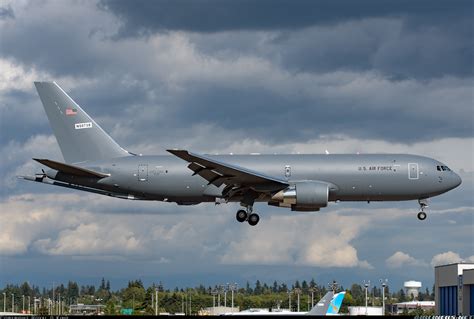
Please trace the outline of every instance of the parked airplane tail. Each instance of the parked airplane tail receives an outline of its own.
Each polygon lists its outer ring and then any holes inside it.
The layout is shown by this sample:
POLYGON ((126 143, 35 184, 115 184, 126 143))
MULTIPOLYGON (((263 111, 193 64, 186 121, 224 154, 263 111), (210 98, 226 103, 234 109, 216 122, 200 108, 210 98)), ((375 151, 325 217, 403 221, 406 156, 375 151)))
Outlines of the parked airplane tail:
POLYGON ((54 82, 35 82, 35 85, 56 138, 65 161, 68 163, 76 163, 85 161, 106 159, 130 155, 130 153, 123 149, 76 103, 54 82))
POLYGON ((326 315, 327 312, 334 295, 333 291, 328 291, 318 302, 307 314, 310 315, 316 315, 321 316, 326 315))
POLYGON ((331 300, 326 314, 329 315, 334 315, 338 314, 340 308, 342 304, 343 300, 345 296, 345 292, 341 292, 334 295, 334 296, 331 300))

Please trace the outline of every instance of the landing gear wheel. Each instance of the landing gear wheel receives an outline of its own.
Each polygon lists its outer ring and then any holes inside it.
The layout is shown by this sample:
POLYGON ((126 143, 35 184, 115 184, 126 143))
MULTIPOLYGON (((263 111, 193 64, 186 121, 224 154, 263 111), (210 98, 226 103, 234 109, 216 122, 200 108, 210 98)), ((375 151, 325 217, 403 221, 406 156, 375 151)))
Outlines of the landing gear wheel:
POLYGON ((421 211, 417 214, 417 218, 420 220, 425 220, 427 216, 425 212, 421 211))
POLYGON ((242 210, 238 210, 236 214, 236 218, 238 222, 243 222, 247 220, 248 215, 246 211, 242 210))
POLYGON ((257 224, 259 221, 259 215, 254 213, 253 213, 249 215, 248 220, 249 225, 253 226, 257 225, 257 224))

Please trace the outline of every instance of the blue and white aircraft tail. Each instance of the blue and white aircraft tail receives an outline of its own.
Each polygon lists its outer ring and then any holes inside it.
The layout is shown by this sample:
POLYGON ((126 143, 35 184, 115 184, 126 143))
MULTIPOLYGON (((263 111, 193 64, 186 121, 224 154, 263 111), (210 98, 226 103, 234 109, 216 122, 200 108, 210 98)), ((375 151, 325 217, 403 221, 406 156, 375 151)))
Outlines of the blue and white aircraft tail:
POLYGON ((273 311, 258 309, 253 309, 245 310, 240 312, 232 313, 227 313, 224 315, 249 315, 253 316, 255 315, 272 316, 276 315, 293 316, 307 315, 314 316, 338 315, 343 300, 346 292, 341 292, 336 294, 332 291, 330 291, 325 294, 309 312, 294 312, 287 310, 273 310, 273 311))
POLYGON ((344 298, 345 296, 345 291, 344 291, 334 295, 331 301, 327 310, 326 315, 336 315, 338 314, 344 298))

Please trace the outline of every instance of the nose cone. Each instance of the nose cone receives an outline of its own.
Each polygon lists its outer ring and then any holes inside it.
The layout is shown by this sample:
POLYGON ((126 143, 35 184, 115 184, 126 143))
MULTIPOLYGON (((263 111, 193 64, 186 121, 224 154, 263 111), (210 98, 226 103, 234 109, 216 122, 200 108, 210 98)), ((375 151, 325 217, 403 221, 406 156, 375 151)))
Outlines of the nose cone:
POLYGON ((462 182, 462 180, 459 175, 453 172, 452 181, 453 179, 452 183, 453 181, 453 187, 451 188, 455 188, 459 186, 462 182))

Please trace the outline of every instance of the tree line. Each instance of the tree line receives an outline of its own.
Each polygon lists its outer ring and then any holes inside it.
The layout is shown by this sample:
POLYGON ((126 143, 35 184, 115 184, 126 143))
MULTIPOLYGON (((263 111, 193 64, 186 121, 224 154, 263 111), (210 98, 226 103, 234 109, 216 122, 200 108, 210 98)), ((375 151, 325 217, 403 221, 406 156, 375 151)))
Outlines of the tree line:
MULTIPOLYGON (((53 283, 48 287, 39 287, 25 282, 20 285, 7 284, 0 292, 1 302, 0 311, 5 310, 18 312, 36 309, 37 314, 48 314, 55 309, 61 309, 66 313, 70 305, 78 304, 103 305, 105 314, 120 314, 121 309, 131 309, 134 314, 154 314, 157 303, 159 312, 195 314, 202 309, 215 306, 231 306, 233 293, 234 306, 242 309, 257 308, 288 308, 294 311, 308 311, 328 290, 329 286, 318 284, 313 278, 309 281, 296 281, 290 285, 275 281, 268 283, 257 280, 254 284, 246 283, 242 288, 235 285, 225 285, 203 286, 180 288, 176 287, 172 289, 165 287, 160 283, 154 283, 146 287, 140 279, 129 281, 126 287, 116 290, 111 289, 110 281, 103 278, 99 285, 80 285, 74 281, 69 281, 66 285, 53 283)), ((341 286, 337 288, 337 292, 346 290, 346 295, 341 309, 342 313, 347 312, 347 306, 365 306, 365 287, 356 283, 346 289, 341 286)), ((412 300, 414 296, 407 296, 403 289, 392 292, 388 285, 385 289, 386 305, 412 300)), ((382 287, 371 286, 367 291, 368 305, 373 306, 382 306, 382 287)), ((431 293, 428 288, 419 294, 418 300, 434 300, 434 286, 431 293)))

